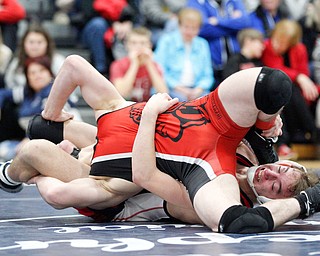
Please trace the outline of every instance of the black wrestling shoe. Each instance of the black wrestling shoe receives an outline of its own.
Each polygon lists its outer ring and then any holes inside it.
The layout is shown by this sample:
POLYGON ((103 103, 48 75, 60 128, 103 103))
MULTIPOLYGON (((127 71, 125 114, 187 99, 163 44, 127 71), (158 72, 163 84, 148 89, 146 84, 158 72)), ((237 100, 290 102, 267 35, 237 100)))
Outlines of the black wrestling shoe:
POLYGON ((275 162, 279 160, 279 158, 274 148, 274 145, 277 140, 277 138, 266 138, 260 135, 259 130, 258 130, 254 127, 252 127, 248 132, 245 137, 245 138, 249 143, 257 158, 260 164, 274 163, 275 162))
POLYGON ((6 168, 10 165, 12 160, 5 162, 0 162, 0 188, 6 192, 11 193, 16 193, 20 192, 23 188, 23 184, 13 185, 15 184, 9 185, 7 184, 2 180, 6 179, 5 176, 5 172, 6 168))

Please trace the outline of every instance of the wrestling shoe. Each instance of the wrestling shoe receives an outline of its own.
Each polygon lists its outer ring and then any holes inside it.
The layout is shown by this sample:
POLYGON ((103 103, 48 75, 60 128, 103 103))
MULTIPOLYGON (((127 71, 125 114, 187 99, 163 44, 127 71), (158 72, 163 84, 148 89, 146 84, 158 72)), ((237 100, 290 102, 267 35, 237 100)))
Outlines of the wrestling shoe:
POLYGON ((18 184, 15 184, 10 181, 6 176, 5 171, 10 165, 12 161, 11 159, 10 161, 4 162, 0 162, 0 188, 5 191, 9 193, 16 193, 20 192, 23 188, 23 184, 22 183, 18 184))
POLYGON ((252 127, 248 132, 245 137, 246 141, 247 140, 255 154, 260 164, 272 163, 277 161, 280 159, 279 158, 276 151, 275 150, 274 145, 277 140, 277 138, 266 138, 260 135, 260 132, 254 127, 252 127))

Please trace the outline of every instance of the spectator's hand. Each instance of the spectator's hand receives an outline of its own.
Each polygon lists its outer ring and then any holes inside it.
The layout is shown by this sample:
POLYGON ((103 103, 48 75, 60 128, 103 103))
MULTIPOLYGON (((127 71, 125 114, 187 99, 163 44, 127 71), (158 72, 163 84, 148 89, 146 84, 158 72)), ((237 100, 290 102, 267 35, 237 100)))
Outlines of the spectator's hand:
POLYGON ((151 63, 153 58, 153 54, 152 50, 148 48, 145 48, 141 50, 138 55, 139 63, 140 65, 144 65, 148 63, 151 63))
POLYGON ((240 10, 236 10, 232 12, 232 18, 240 18, 242 16, 242 12, 240 10))
POLYGON ((112 26, 116 36, 119 40, 124 40, 127 35, 132 29, 133 25, 131 21, 117 22, 119 21, 115 22, 114 22, 112 26))
POLYGON ((209 24, 214 25, 212 26, 216 26, 218 23, 218 19, 215 17, 210 17, 208 20, 209 24))
POLYGON ((296 80, 300 87, 302 91, 302 93, 305 99, 309 101, 314 101, 318 98, 319 94, 318 90, 316 86, 312 80, 307 76, 303 74, 299 74, 296 80))
POLYGON ((151 114, 157 115, 164 112, 172 106, 177 103, 178 103, 178 99, 177 98, 173 98, 173 99, 166 93, 158 93, 156 94, 155 94, 148 100, 143 111, 144 112, 153 113, 151 114))
POLYGON ((137 51, 130 51, 128 54, 128 56, 131 62, 131 64, 139 64, 137 65, 141 64, 139 62, 139 58, 138 58, 140 53, 137 51))

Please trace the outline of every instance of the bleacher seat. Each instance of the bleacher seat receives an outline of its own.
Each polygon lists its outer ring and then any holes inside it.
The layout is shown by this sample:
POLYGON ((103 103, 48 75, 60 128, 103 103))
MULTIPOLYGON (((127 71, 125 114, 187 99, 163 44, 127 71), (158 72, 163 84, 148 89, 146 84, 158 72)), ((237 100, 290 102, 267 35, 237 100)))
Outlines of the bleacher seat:
POLYGON ((28 20, 35 19, 39 19, 40 21, 48 19, 52 19, 53 15, 55 11, 55 7, 53 1, 45 0, 19 0, 19 1, 24 7, 26 11, 28 20))

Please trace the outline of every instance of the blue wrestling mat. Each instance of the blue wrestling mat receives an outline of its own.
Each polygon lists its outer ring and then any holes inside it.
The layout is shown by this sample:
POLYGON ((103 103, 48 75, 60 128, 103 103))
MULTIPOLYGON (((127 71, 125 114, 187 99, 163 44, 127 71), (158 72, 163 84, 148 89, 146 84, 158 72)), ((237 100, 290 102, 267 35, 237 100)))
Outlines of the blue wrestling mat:
POLYGON ((119 256, 134 255, 158 255, 203 256, 210 255, 233 256, 275 256, 286 255, 291 256, 310 255, 320 255, 320 213, 304 220, 297 220, 286 224, 274 232, 269 233, 246 235, 220 234, 214 233, 204 226, 193 225, 158 223, 93 223, 90 218, 80 216, 74 209, 62 210, 55 210, 45 203, 39 195, 35 186, 26 186, 23 191, 18 194, 10 194, 0 191, 1 201, 0 222, 1 228, 0 255, 50 255, 54 256, 77 255, 95 256, 100 255, 115 255, 119 256))

